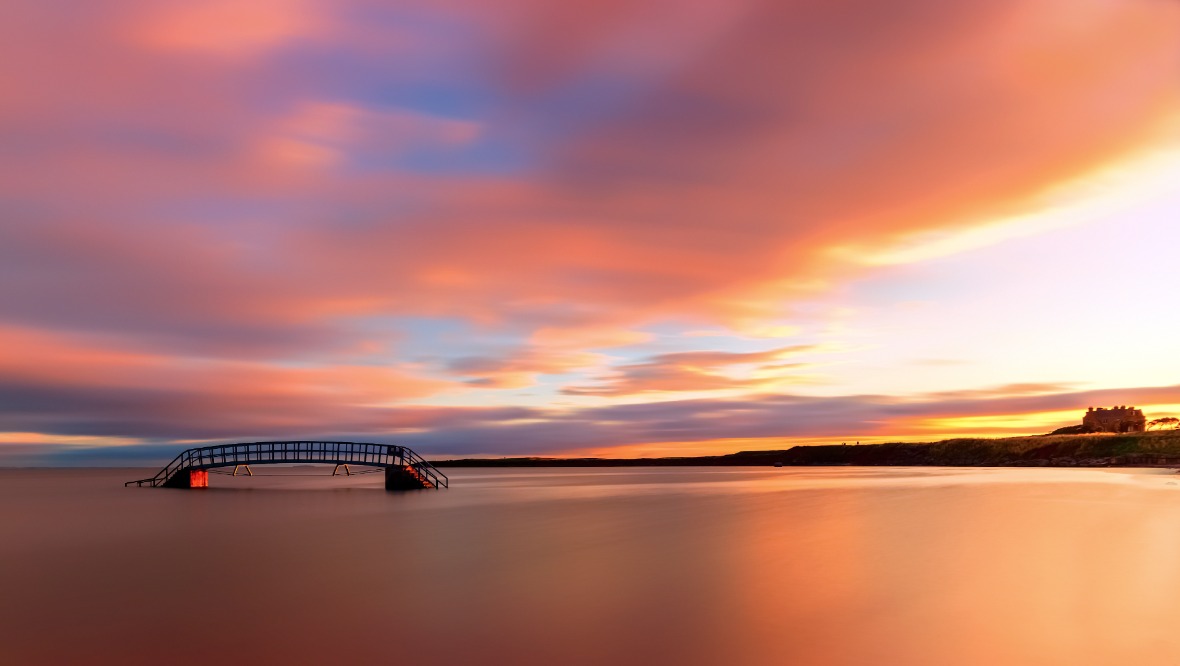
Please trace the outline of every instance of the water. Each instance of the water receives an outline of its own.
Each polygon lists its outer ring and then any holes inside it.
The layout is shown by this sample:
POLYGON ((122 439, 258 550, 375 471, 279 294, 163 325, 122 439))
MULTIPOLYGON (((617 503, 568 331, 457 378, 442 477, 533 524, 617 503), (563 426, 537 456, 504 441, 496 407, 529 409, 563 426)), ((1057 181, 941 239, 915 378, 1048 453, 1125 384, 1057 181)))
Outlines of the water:
POLYGON ((322 476, 212 477, 208 492, 121 487, 155 470, 0 470, 0 664, 400 663, 413 660, 447 664, 1171 664, 1180 662, 1180 490, 1175 475, 1140 470, 768 468, 450 470, 451 490, 394 494, 380 491, 381 475, 330 478, 325 468, 283 470, 322 476))

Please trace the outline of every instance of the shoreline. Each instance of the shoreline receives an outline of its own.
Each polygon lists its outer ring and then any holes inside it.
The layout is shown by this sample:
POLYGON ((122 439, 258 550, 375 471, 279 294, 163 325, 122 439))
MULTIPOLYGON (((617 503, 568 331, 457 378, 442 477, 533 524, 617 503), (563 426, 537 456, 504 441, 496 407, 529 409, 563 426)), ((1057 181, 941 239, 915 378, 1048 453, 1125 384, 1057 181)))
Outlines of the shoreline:
POLYGON ((782 450, 744 451, 720 455, 649 458, 574 458, 540 457, 466 458, 431 461, 437 467, 467 468, 486 467, 546 467, 803 466, 1083 467, 1099 468, 1122 467, 1180 467, 1180 431, 1171 430, 1144 433, 1065 435, 1038 435, 992 439, 963 438, 924 443, 899 443, 797 446, 782 450))

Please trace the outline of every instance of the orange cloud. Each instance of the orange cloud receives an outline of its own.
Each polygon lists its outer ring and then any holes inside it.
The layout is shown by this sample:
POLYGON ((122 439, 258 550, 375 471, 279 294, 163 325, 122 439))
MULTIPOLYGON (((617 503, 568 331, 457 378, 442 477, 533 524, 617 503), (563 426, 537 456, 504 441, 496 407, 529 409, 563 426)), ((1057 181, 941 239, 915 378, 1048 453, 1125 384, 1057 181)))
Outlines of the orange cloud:
POLYGON ((236 2, 232 0, 206 0, 198 3, 152 2, 135 21, 131 33, 134 40, 151 48, 169 51, 185 51, 223 56, 246 56, 318 33, 326 17, 311 0, 253 0, 249 2, 236 2))
POLYGON ((783 363, 784 359, 817 350, 813 345, 797 345, 758 352, 726 352, 714 351, 680 352, 657 355, 646 361, 618 366, 600 378, 596 384, 566 387, 562 392, 571 395, 619 396, 655 392, 731 390, 735 389, 758 390, 771 385, 784 383, 781 370, 796 370, 805 366, 801 363, 783 363), (725 373, 736 366, 750 366, 754 371, 740 378, 725 373))
MULTIPOLYGON (((105 122, 147 128, 193 149, 165 151, 70 141, 1 166, 5 191, 63 204, 73 219, 82 203, 121 209, 110 221, 72 219, 61 224, 117 227, 194 198, 233 202, 283 201, 279 211, 252 214, 253 236, 267 240, 245 250, 240 266, 217 266, 238 299, 287 312, 458 316, 479 321, 518 321, 535 328, 628 327, 664 318, 748 326, 782 314, 784 303, 813 293, 858 267, 841 264, 823 251, 853 238, 867 247, 930 229, 962 227, 1145 144, 1159 121, 1177 110, 1180 13, 1169 3, 942 3, 908 0, 894 17, 819 5, 740 3, 724 11, 693 2, 667 27, 645 3, 578 4, 555 13, 530 2, 510 3, 487 17, 485 8, 458 3, 441 9, 441 17, 486 33, 471 42, 495 96, 478 120, 454 120, 417 111, 374 108, 329 95, 330 74, 292 84, 279 63, 269 70, 276 99, 256 107, 247 104, 252 78, 218 62, 187 66, 186 95, 165 92, 170 68, 146 62, 135 43, 112 43, 101 24, 74 48, 117 80, 92 102, 105 122), (528 157, 524 165, 496 175, 457 172, 418 174, 404 168, 326 174, 323 168, 387 160, 415 144, 443 151, 484 141, 510 142, 528 157), (300 266, 279 294, 250 263, 300 266), (593 93, 587 80, 618 79, 618 100, 593 93), (584 108, 560 100, 560 92, 586 86, 584 108), (553 115, 572 127, 549 130, 553 115)), ((243 32, 224 43, 262 46, 296 38, 311 10, 270 2, 242 21, 227 20, 222 5, 176 10, 198 38, 213 24, 243 32)), ((52 89, 53 127, 76 126, 69 67, 54 67, 34 91, 52 89)), ((121 242, 148 246, 169 243, 172 230, 147 221, 121 242)), ((333 27, 329 43, 354 30, 343 7, 319 7, 333 27)), ((215 245, 239 243, 239 230, 226 226, 203 241, 215 245)), ((150 262, 99 271, 157 271, 150 262)), ((131 12, 147 21, 155 9, 131 12)))
MULTIPOLYGON (((530 349, 507 358, 461 358, 452 369, 479 385, 520 387, 540 374, 584 371, 598 361, 590 350, 625 343, 641 328, 729 326, 752 332, 789 318, 793 305, 867 268, 829 251, 841 247, 882 247, 927 232, 954 232, 1021 209, 1041 191, 1142 150, 1180 108, 1180 5, 1149 0, 939 1, 880 3, 648 2, 408 2, 389 12, 377 5, 268 0, 260 3, 126 3, 92 8, 85 21, 63 21, 55 8, 31 3, 5 8, 0 25, 0 193, 0 323, 12 349, 28 350, 27 359, 4 359, 1 378, 40 391, 42 410, 74 389, 83 393, 75 428, 168 432, 167 417, 207 434, 212 427, 192 415, 228 410, 240 432, 343 420, 369 429, 401 421, 371 406, 427 397, 457 383, 423 378, 414 367, 376 368, 356 361, 359 343, 399 333, 363 329, 412 317, 444 318, 512 338, 502 347, 530 349), (138 400, 159 406, 147 427, 124 408, 138 400), (91 389, 115 385, 121 405, 91 389)), ((768 378, 731 370, 736 362, 774 371, 771 361, 711 355, 656 356, 568 390, 610 397, 665 391, 766 389, 768 378)), ((861 423, 903 422, 878 402, 861 423)), ((608 442, 651 441, 664 435, 639 429, 608 442)))
POLYGON ((454 359, 448 363, 448 371, 465 377, 468 385, 483 388, 517 388, 532 385, 539 374, 563 374, 599 365, 603 359, 601 355, 583 352, 547 350, 539 348, 524 349, 505 356, 467 356, 454 359))
POLYGON ((268 363, 174 356, 140 351, 99 340, 77 336, 52 335, 26 329, 0 328, 0 347, 20 352, 0 357, 0 384, 26 396, 59 394, 63 411, 67 402, 106 406, 114 419, 128 418, 130 414, 120 412, 134 406, 128 402, 141 401, 145 410, 143 421, 160 423, 174 418, 179 426, 203 430, 202 421, 224 419, 220 428, 249 432, 334 427, 344 413, 378 423, 384 406, 397 402, 431 395, 452 386, 447 382, 415 375, 412 368, 394 367, 268 363))

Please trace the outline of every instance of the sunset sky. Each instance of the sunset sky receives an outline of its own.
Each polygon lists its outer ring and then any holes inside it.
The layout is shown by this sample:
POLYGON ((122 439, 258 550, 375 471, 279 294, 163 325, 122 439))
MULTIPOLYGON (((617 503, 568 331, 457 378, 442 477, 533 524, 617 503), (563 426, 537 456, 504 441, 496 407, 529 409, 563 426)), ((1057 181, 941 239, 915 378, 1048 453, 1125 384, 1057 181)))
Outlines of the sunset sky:
POLYGON ((319 437, 407 444, 427 455, 683 455, 847 441, 871 442, 1038 433, 1078 422, 1086 406, 1136 405, 1151 418, 1180 412, 1180 0, 710 0, 493 0, 202 0, 14 0, 0 10, 0 464, 155 461, 199 443, 319 437))

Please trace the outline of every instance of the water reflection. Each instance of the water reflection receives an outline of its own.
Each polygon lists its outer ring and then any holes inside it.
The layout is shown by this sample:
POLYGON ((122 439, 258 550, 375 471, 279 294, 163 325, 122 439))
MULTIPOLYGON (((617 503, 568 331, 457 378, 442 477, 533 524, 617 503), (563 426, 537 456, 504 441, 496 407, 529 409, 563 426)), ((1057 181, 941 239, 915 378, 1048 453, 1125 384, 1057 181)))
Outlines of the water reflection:
POLYGON ((386 663, 410 659, 439 663, 568 664, 909 664, 1174 663, 1180 659, 1171 619, 1178 617, 1177 562, 1180 557, 1180 489, 1173 475, 1121 470, 791 468, 755 469, 453 470, 451 491, 387 494, 378 477, 215 477, 210 492, 122 488, 127 470, 0 471, 0 663, 207 663, 211 659, 233 663, 386 663))

